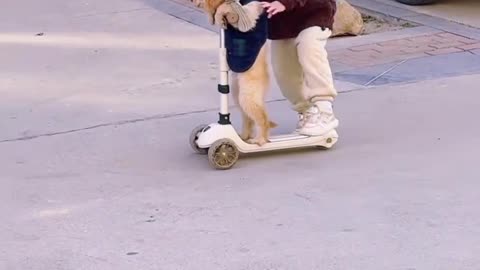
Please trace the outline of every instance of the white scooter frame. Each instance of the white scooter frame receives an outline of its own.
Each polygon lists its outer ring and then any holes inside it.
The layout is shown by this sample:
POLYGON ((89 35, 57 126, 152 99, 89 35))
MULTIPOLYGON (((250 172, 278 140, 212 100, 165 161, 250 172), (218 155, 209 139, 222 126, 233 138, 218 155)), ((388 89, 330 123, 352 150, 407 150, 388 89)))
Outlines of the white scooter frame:
POLYGON ((190 143, 192 147, 197 153, 208 154, 210 165, 216 169, 229 169, 237 162, 240 153, 251 153, 305 147, 321 147, 327 149, 331 148, 338 140, 338 135, 335 129, 322 136, 306 136, 294 133, 283 135, 271 136, 270 141, 262 146, 248 143, 242 140, 230 122, 229 103, 228 95, 229 93, 229 79, 228 81, 229 67, 227 61, 225 42, 225 34, 224 29, 220 29, 220 45, 219 56, 220 82, 218 89, 221 98, 220 103, 220 117, 218 122, 207 125, 201 125, 194 129, 190 136, 190 143))

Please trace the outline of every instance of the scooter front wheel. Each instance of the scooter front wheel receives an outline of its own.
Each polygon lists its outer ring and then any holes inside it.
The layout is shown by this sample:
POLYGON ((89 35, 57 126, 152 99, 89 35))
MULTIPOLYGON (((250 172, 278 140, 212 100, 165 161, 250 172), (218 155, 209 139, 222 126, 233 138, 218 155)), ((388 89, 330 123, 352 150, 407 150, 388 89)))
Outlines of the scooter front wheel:
POLYGON ((220 139, 212 144, 208 151, 209 162, 212 167, 216 169, 222 170, 226 170, 232 168, 238 160, 240 153, 237 147, 233 141, 229 139, 220 139))
POLYGON ((200 125, 195 128, 192 131, 189 139, 190 145, 195 152, 199 154, 206 155, 208 152, 208 148, 199 148, 196 142, 198 138, 199 135, 207 125, 200 125))

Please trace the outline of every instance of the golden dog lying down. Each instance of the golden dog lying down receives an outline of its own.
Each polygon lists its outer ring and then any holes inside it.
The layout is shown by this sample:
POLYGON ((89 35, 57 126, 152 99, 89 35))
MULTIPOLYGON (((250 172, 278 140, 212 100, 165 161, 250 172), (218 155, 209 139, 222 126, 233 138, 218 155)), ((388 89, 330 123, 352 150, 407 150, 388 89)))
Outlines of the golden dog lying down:
POLYGON ((263 8, 259 1, 253 1, 242 6, 238 4, 235 7, 243 9, 243 19, 241 15, 239 20, 235 21, 238 16, 232 8, 232 1, 228 0, 205 0, 203 7, 211 24, 216 25, 225 29, 227 53, 227 58, 232 75, 231 82, 231 88, 235 103, 240 109, 242 113, 242 120, 243 124, 242 131, 240 135, 242 139, 250 143, 254 143, 261 146, 268 142, 270 129, 278 126, 269 120, 269 117, 265 108, 265 97, 270 85, 270 76, 267 61, 267 44, 266 19, 263 8), (257 133, 254 137, 254 126, 257 126, 257 133))

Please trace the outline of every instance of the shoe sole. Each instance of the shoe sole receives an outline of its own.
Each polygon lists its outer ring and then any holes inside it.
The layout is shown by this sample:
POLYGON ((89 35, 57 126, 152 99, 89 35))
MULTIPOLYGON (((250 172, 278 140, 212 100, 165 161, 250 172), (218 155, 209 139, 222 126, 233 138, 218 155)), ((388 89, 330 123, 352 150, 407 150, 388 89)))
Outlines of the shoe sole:
POLYGON ((305 130, 301 131, 303 130, 295 131, 301 135, 310 136, 321 136, 326 134, 335 129, 339 126, 339 122, 338 120, 334 120, 336 121, 331 125, 332 126, 328 128, 330 129, 324 130, 324 131, 320 133, 316 132, 312 132, 308 130, 310 129, 305 130))

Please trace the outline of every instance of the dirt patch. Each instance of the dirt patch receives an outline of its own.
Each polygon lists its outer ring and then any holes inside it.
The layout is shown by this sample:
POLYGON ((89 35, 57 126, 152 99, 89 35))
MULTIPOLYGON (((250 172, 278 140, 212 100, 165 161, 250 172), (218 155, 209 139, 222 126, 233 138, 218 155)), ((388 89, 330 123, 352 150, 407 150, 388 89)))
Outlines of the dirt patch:
POLYGON ((367 14, 362 12, 362 17, 364 22, 365 28, 363 35, 365 35, 382 32, 393 31, 400 30, 406 28, 410 28, 419 26, 410 22, 393 18, 383 18, 380 16, 376 16, 371 14, 367 14))

